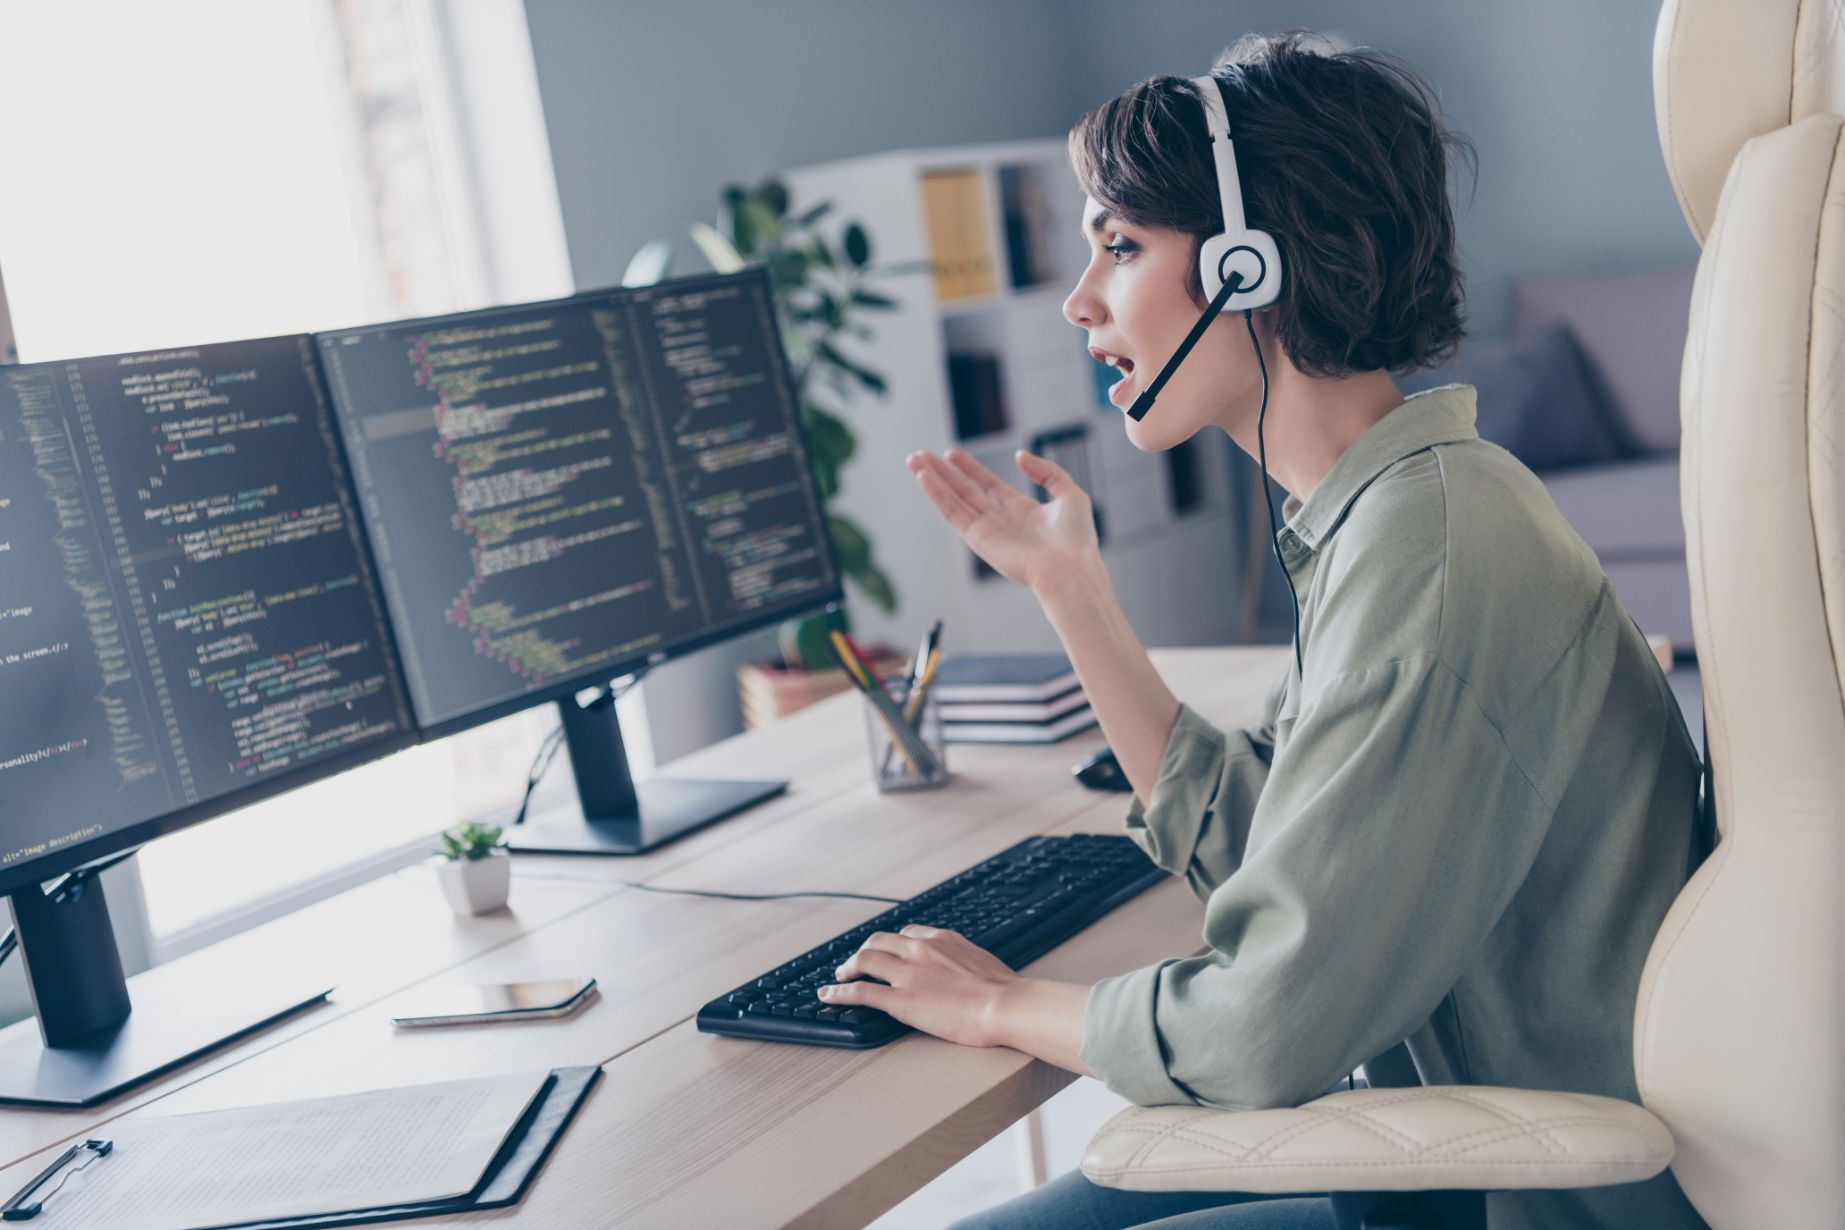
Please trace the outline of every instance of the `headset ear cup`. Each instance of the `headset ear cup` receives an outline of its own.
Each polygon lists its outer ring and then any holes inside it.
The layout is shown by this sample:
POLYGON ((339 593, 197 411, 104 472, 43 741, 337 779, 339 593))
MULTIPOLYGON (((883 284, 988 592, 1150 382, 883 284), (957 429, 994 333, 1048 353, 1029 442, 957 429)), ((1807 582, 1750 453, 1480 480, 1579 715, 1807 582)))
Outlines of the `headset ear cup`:
POLYGON ((1232 269, 1242 273, 1242 285, 1226 304, 1224 311, 1253 310, 1270 305, 1278 299, 1282 280, 1281 264, 1277 246, 1271 236, 1264 232, 1245 231, 1234 234, 1220 234, 1204 239, 1200 249, 1200 278, 1206 300, 1216 297, 1232 269))

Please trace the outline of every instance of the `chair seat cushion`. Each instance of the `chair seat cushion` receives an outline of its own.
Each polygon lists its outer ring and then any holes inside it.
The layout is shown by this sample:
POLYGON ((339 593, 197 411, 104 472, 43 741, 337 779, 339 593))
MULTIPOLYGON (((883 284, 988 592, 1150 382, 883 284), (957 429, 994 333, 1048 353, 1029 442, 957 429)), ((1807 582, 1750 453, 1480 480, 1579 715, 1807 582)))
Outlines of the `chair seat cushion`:
POLYGON ((1296 1108, 1234 1112, 1195 1107, 1132 1107, 1115 1116, 1093 1137, 1082 1163, 1083 1172, 1096 1184, 1139 1191, 1211 1191, 1267 1193, 1457 1189, 1488 1190, 1589 1187, 1640 1181, 1663 1171, 1674 1153, 1673 1136, 1659 1120, 1638 1105, 1602 1096, 1488 1087, 1457 1086, 1340 1091, 1296 1108))

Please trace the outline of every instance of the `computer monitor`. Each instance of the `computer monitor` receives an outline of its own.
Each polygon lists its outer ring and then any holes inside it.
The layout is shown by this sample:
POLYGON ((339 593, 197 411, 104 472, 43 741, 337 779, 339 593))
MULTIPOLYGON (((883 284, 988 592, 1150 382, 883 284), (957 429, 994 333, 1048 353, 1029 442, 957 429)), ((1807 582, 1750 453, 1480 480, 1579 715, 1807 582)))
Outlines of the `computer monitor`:
POLYGON ((0 1048, 0 1100, 86 1105, 324 995, 287 992, 268 1000, 247 987, 196 988, 178 1004, 147 1003, 138 977, 134 1012, 97 880, 81 876, 43 891, 55 877, 183 826, 409 744, 415 735, 310 338, 298 336, 0 368, 0 891, 10 895, 39 1021, 40 1038, 17 1031, 0 1048))
POLYGON ((515 850, 632 854, 778 792, 785 782, 632 781, 607 693, 585 708, 575 694, 655 662, 838 601, 840 583, 765 270, 757 269, 319 335, 320 351, 383 588, 417 724, 425 736, 444 734, 548 700, 558 700, 578 787, 580 813, 543 816, 509 835, 515 850))

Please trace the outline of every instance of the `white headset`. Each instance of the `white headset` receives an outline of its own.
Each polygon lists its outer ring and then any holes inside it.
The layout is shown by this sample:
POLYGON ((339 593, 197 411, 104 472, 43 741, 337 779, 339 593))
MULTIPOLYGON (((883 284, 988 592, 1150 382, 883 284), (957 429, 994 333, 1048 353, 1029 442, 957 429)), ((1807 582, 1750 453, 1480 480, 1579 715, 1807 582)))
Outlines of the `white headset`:
POLYGON ((1276 242, 1268 233, 1247 229, 1228 116, 1218 81, 1212 75, 1193 79, 1200 92, 1215 166, 1223 218, 1223 231, 1204 239, 1200 248, 1200 274, 1203 291, 1210 302, 1182 344, 1126 412, 1136 421, 1143 419, 1170 377, 1216 317, 1223 311, 1253 311, 1276 302, 1282 288, 1282 266, 1276 242))
POLYGON ((1241 285, 1219 310, 1255 310, 1276 302, 1282 286, 1282 269, 1277 245, 1269 233, 1247 229, 1229 121, 1219 82, 1213 75, 1194 79, 1204 109, 1218 183, 1223 219, 1223 231, 1204 240, 1200 252, 1200 272, 1205 296, 1213 301, 1233 270, 1242 274, 1241 285))

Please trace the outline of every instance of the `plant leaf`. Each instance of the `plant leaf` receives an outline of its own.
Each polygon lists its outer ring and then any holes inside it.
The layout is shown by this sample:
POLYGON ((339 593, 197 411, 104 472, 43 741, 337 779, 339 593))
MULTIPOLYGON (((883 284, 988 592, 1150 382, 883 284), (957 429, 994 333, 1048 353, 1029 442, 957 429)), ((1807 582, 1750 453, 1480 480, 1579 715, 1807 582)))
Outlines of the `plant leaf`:
POLYGON ((848 260, 854 267, 863 268, 870 260, 871 248, 868 236, 861 225, 855 222, 846 227, 843 234, 843 249, 848 260))
POLYGON ((870 564, 870 544, 862 530, 851 520, 841 515, 829 513, 826 518, 829 533, 833 540, 841 567, 851 575, 870 564))
POLYGON ((855 289, 851 295, 851 302, 864 307, 880 309, 891 309, 899 306, 897 301, 881 294, 863 289, 855 289))
POLYGON ((894 614, 898 603, 897 595, 888 577, 868 560, 863 567, 850 573, 850 579, 885 612, 894 614))
POLYGON ((823 201, 802 213, 791 223, 792 229, 804 229, 811 226, 833 209, 833 201, 823 201))
POLYGON ((719 273, 734 273, 744 268, 746 262, 731 243, 713 227, 703 222, 695 222, 688 228, 690 235, 714 270, 719 273))
POLYGON ((763 181, 757 188, 756 196, 777 220, 784 218, 790 201, 787 187, 778 179, 771 177, 763 181))

